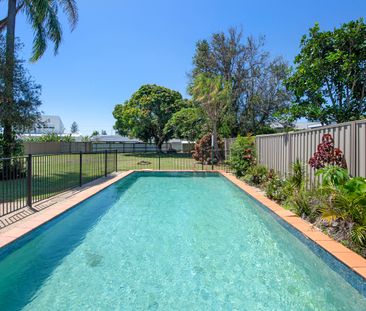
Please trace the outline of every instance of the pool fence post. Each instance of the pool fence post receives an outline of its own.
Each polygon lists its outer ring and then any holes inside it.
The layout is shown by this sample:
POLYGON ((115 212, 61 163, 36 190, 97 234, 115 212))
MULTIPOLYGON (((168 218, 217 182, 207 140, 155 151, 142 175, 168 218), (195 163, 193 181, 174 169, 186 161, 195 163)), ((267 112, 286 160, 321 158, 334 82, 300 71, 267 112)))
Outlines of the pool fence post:
POLYGON ((211 142, 211 162, 212 170, 214 170, 214 136, 212 133, 211 142))
POLYGON ((27 161, 27 204, 31 209, 32 207, 32 154, 28 154, 27 161))
POLYGON ((83 159, 82 155, 82 151, 80 151, 79 160, 79 185, 81 188, 82 184, 82 163, 83 159))
POLYGON ((159 172, 161 168, 161 164, 160 153, 160 149, 158 152, 158 158, 159 172))
POLYGON ((105 150, 104 155, 105 172, 104 173, 105 177, 107 177, 107 150, 105 150))
POLYGON ((116 148, 115 153, 115 170, 117 173, 118 169, 118 152, 116 148))

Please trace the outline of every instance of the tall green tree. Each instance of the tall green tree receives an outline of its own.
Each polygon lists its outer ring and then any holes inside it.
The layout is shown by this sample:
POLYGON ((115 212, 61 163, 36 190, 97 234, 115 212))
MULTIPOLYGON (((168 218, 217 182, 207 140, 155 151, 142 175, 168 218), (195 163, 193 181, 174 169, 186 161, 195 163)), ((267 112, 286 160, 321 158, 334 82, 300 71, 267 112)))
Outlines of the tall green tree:
POLYGON ((294 93, 295 99, 289 111, 294 118, 304 117, 312 121, 320 121, 323 125, 335 122, 339 123, 358 119, 366 115, 366 26, 362 18, 345 24, 331 31, 321 31, 318 24, 311 28, 308 35, 304 35, 301 41, 301 50, 295 59, 295 69, 287 84, 288 88, 294 93))
POLYGON ((191 87, 191 91, 194 100, 200 104, 202 110, 205 114, 209 123, 213 141, 213 145, 216 152, 218 151, 218 128, 228 105, 230 104, 231 96, 231 84, 227 82, 221 75, 201 74, 195 77, 193 86, 191 87))
MULTIPOLYGON (((75 0, 7 0, 7 15, 4 19, 0 21, 0 31, 6 30, 6 69, 4 73, 5 81, 5 101, 0 104, 5 106, 4 111, 10 111, 14 109, 14 80, 15 62, 14 58, 15 48, 15 34, 16 18, 17 14, 21 12, 25 14, 29 23, 34 31, 33 52, 31 60, 36 61, 43 55, 46 50, 48 41, 54 42, 54 51, 57 52, 62 39, 62 31, 60 23, 58 19, 58 13, 61 9, 67 16, 73 29, 78 21, 78 12, 75 0)), ((12 147, 14 140, 14 135, 11 118, 5 118, 3 125, 3 132, 5 144, 4 151, 5 156, 11 156, 12 152, 12 147)))
MULTIPOLYGON (((11 120, 12 130, 15 133, 21 133, 33 128, 38 123, 40 116, 39 106, 41 105, 40 97, 41 91, 41 86, 35 83, 35 82, 24 67, 24 61, 20 59, 17 54, 15 54, 13 87, 14 93, 13 102, 14 102, 13 106, 9 107, 3 104, 6 100, 5 85, 5 77, 4 73, 6 69, 5 49, 6 49, 5 39, 0 33, 0 116, 0 128, 4 128, 5 121, 11 120)), ((3 134, 1 134, 0 145, 0 157, 4 157, 3 150, 7 148, 12 150, 14 155, 19 155, 19 142, 16 140, 12 140, 9 147, 9 141, 5 141, 3 138, 3 134)), ((21 44, 17 43, 16 46, 16 50, 21 49, 21 44)))
POLYGON ((123 104, 116 105, 112 115, 117 119, 114 127, 120 135, 128 135, 142 140, 146 142, 153 140, 160 150, 164 142, 172 138, 173 132, 164 130, 166 125, 173 115, 173 114, 186 106, 187 102, 183 100, 180 93, 161 86, 148 84, 141 86, 139 90, 134 93, 130 99, 123 104))
POLYGON ((255 38, 251 36, 244 39, 242 31, 231 27, 227 32, 214 33, 210 40, 197 41, 195 54, 193 58, 192 83, 197 75, 204 74, 221 75, 225 81, 231 85, 231 97, 230 102, 227 106, 219 130, 226 136, 235 136, 239 133, 245 134, 249 132, 255 133, 259 129, 264 127, 274 121, 276 112, 288 106, 289 102, 289 95, 283 83, 288 73, 288 66, 282 58, 272 59, 264 49, 264 37, 255 38))

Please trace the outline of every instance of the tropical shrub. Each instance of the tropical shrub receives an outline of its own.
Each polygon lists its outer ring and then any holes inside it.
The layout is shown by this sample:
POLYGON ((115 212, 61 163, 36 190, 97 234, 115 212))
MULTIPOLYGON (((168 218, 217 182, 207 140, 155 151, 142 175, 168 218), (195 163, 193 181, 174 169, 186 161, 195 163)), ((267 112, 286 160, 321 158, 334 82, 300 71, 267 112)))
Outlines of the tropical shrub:
POLYGON ((345 184, 349 179, 350 178, 347 170, 338 166, 328 165, 324 167, 317 170, 316 175, 317 176, 321 176, 322 178, 322 186, 325 187, 329 186, 333 187, 337 187, 345 184))
POLYGON ((49 133, 41 136, 33 137, 28 137, 24 138, 25 141, 34 142, 73 142, 76 140, 70 135, 63 136, 55 133, 49 133))
POLYGON ((234 142, 231 146, 230 151, 230 158, 229 162, 230 166, 235 172, 236 176, 240 177, 245 175, 248 169, 253 166, 256 162, 255 153, 255 137, 249 135, 245 137, 238 136, 234 142))
POLYGON ((257 185, 263 185, 268 179, 268 174, 269 172, 266 166, 260 165, 254 165, 249 168, 244 176, 244 180, 250 184, 257 185))
POLYGON ((292 171, 290 176, 288 179, 289 183, 293 186, 293 188, 299 191, 305 187, 306 180, 305 176, 305 172, 303 163, 299 160, 298 159, 293 163, 292 164, 292 171))
POLYGON ((321 209, 324 203, 323 202, 325 199, 323 195, 316 190, 309 190, 301 189, 300 191, 296 191, 286 199, 285 206, 296 214, 305 219, 309 220, 310 222, 314 222, 319 216, 321 212, 321 209))
POLYGON ((275 176, 271 178, 270 177, 265 187, 265 190, 267 197, 280 203, 286 200, 288 196, 286 192, 287 187, 287 181, 284 179, 279 178, 278 176, 275 176))
POLYGON ((322 142, 317 146, 317 150, 310 159, 309 162, 310 166, 315 169, 319 169, 324 167, 328 165, 332 165, 341 167, 346 169, 347 165, 342 151, 338 148, 334 148, 334 140, 331 134, 324 134, 322 138, 322 142))
POLYGON ((210 134, 205 134, 195 145, 195 147, 192 155, 195 160, 207 164, 217 163, 221 161, 224 157, 224 143, 218 136, 217 141, 219 149, 214 151, 214 154, 213 163, 211 159, 212 157, 212 135, 210 134))

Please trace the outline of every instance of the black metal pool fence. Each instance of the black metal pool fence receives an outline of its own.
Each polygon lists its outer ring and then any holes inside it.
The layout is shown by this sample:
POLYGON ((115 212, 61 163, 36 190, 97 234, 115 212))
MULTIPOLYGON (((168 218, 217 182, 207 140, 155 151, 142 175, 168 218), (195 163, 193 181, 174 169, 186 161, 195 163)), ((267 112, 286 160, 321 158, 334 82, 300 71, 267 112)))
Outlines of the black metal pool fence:
POLYGON ((137 150, 131 153, 125 153, 114 150, 106 150, 101 152, 37 155, 30 155, 18 157, 0 159, 0 217, 17 211, 27 206, 31 208, 34 203, 47 199, 57 194, 83 185, 89 182, 117 171, 150 169, 155 170, 228 170, 226 159, 228 154, 223 150, 218 151, 207 150, 197 154, 193 157, 191 153, 157 152, 142 152, 137 150), (212 156, 215 161, 210 161, 212 156))

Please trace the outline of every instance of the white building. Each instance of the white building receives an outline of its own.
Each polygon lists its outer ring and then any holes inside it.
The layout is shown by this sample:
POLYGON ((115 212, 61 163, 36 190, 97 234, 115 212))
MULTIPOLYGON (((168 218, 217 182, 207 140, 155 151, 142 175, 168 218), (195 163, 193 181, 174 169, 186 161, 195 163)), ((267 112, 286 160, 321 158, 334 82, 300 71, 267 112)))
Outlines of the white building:
POLYGON ((42 115, 40 119, 40 123, 36 125, 34 129, 28 132, 28 134, 42 134, 40 135, 47 134, 55 134, 60 135, 64 133, 65 129, 64 125, 60 117, 58 116, 46 115, 42 115))

